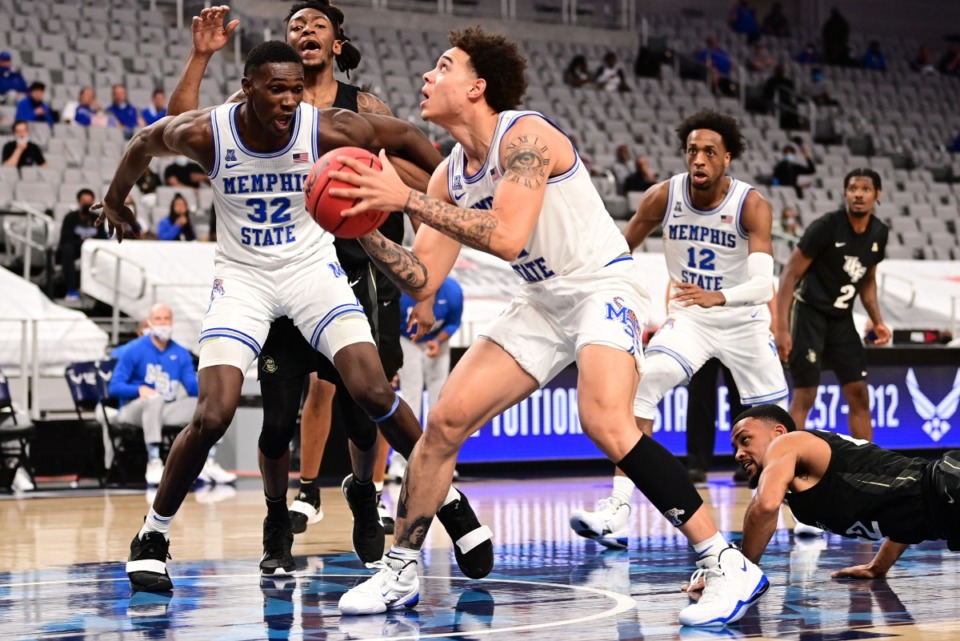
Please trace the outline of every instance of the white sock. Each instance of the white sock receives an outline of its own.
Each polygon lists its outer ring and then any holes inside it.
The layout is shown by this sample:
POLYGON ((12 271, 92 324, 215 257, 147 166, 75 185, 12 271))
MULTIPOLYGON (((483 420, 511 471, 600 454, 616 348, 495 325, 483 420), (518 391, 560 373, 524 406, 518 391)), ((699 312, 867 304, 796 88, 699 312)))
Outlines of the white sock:
POLYGON ((420 551, 412 549, 396 546, 391 546, 391 547, 388 553, 391 557, 407 562, 409 561, 418 562, 420 557, 420 551))
POLYGON ((460 494, 458 490, 452 485, 451 485, 445 498, 441 506, 444 507, 455 501, 460 499, 460 494))
POLYGON ((384 485, 385 484, 381 481, 382 482, 374 482, 375 489, 378 494, 382 492, 384 485))
POLYGON ((170 539, 168 535, 173 516, 165 517, 160 515, 151 507, 138 536, 141 537, 146 533, 151 532, 159 532, 163 534, 166 539, 170 539))
POLYGON ((634 482, 628 477, 616 475, 613 480, 613 488, 611 496, 619 500, 623 503, 629 505, 631 501, 635 486, 634 482))
POLYGON ((725 539, 718 531, 711 537, 699 543, 694 543, 693 547, 701 559, 706 556, 713 556, 718 555, 721 551, 730 546, 725 539))
POLYGON ((214 460, 217 449, 217 447, 215 444, 214 446, 210 448, 208 455, 208 460, 214 460))

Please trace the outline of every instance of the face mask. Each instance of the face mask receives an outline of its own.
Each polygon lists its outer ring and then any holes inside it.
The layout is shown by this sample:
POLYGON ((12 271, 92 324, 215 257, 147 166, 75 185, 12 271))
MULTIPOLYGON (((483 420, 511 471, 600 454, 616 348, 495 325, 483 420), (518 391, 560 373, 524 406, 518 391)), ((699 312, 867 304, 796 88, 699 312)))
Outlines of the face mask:
POLYGON ((785 161, 793 163, 796 157, 792 154, 787 154, 786 156, 785 154, 785 161))
POLYGON ((30 139, 30 135, 25 136, 16 138, 17 142, 24 143, 28 143, 30 139))
POLYGON ((173 330, 173 325, 150 325, 150 335, 156 338, 162 342, 166 342, 170 340, 173 330))

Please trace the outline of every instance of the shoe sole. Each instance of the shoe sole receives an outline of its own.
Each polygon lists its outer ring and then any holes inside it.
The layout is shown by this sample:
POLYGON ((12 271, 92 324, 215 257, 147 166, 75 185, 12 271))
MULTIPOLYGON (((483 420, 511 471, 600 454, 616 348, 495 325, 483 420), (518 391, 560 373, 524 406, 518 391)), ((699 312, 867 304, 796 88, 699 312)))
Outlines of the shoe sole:
POLYGON ((323 520, 324 516, 323 509, 319 506, 315 507, 302 501, 295 500, 289 508, 294 534, 300 534, 306 531, 307 526, 315 524, 323 520), (307 511, 308 509, 313 512, 311 515, 307 511))
POLYGON ((159 575, 155 573, 143 572, 128 573, 131 589, 135 592, 149 592, 151 593, 172 591, 173 587, 172 581, 168 575, 159 575))
POLYGON ((619 531, 607 534, 599 534, 594 530, 585 522, 575 517, 570 522, 572 529, 580 536, 596 542, 609 549, 620 550, 624 550, 628 548, 628 534, 623 531, 619 531))
POLYGON ((413 593, 389 605, 381 603, 376 604, 384 609, 361 609, 353 607, 344 607, 338 605, 341 615, 348 616, 360 616, 381 614, 390 611, 405 609, 413 609, 419 602, 419 589, 418 588, 413 593))
POLYGON ((262 576, 281 577, 286 576, 293 576, 296 569, 295 565, 289 568, 283 567, 270 569, 260 568, 262 576))
POLYGON ((752 606, 756 604, 769 588, 770 584, 766 576, 761 576, 761 580, 749 598, 743 602, 739 602, 735 609, 728 617, 715 619, 700 623, 681 622, 682 625, 693 627, 718 627, 727 625, 735 622, 741 619, 752 606))

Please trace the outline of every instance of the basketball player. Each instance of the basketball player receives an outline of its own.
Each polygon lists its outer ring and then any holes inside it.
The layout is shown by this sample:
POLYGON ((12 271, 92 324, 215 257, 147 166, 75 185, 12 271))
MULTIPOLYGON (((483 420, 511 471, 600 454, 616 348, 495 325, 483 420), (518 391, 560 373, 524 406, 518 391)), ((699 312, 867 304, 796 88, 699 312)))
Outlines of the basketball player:
POLYGON ((394 545, 378 565, 378 574, 344 594, 338 606, 343 614, 370 614, 413 605, 419 600, 418 559, 428 528, 450 484, 459 448, 486 421, 529 396, 574 360, 578 365, 578 410, 584 432, 637 483, 662 513, 686 535, 701 556, 700 565, 716 569, 703 600, 680 613, 682 624, 719 624, 738 619, 769 585, 760 570, 724 541, 679 461, 658 443, 637 430, 630 409, 642 364, 641 329, 649 300, 623 238, 612 221, 568 137, 539 113, 514 111, 526 89, 525 62, 514 43, 476 28, 450 33, 451 48, 442 54, 435 68, 424 74, 422 118, 447 130, 458 143, 434 173, 426 194, 404 187, 383 153, 384 171, 366 171, 347 161, 361 176, 332 175, 357 187, 330 191, 334 195, 362 200, 344 216, 370 209, 402 210, 421 223, 412 253, 375 233, 361 240, 375 262, 395 275, 399 286, 420 301, 434 293, 450 271, 463 244, 507 260, 524 285, 518 295, 458 362, 427 419, 428 427, 410 459, 400 494, 394 545))
MULTIPOLYGON (((323 519, 317 476, 332 422, 334 397, 339 420, 364 424, 370 430, 369 419, 351 398, 330 362, 312 349, 288 317, 283 316, 274 321, 259 357, 258 370, 267 429, 288 429, 300 410, 304 376, 310 382, 301 417, 301 487, 289 510, 295 534, 323 519)), ((319 109, 333 107, 359 112, 392 115, 388 107, 372 94, 361 92, 357 87, 335 80, 334 65, 347 72, 357 67, 362 56, 343 34, 343 12, 323 1, 294 2, 285 20, 288 43, 300 54, 304 64, 304 101, 319 109)), ((388 380, 393 378, 402 364, 403 353, 400 344, 399 288, 372 266, 369 259, 356 240, 336 238, 334 242, 340 262, 369 319, 388 380)), ((192 21, 193 46, 181 79, 171 98, 168 114, 175 115, 198 107, 201 81, 211 56, 225 47, 239 20, 223 25, 230 8, 223 6, 205 9, 192 21)), ((392 534, 393 519, 379 498, 389 449, 380 436, 375 461, 371 461, 375 494, 372 500, 365 484, 355 488, 368 491, 349 503, 354 515, 354 534, 381 528, 392 534)), ((402 213, 391 216, 379 229, 389 238, 399 242, 403 235, 402 213)), ((244 100, 242 92, 236 93, 230 101, 244 100)), ((364 561, 379 559, 383 551, 364 561)))
POLYGON ((950 551, 960 551, 960 509, 954 498, 960 495, 960 450, 946 451, 936 463, 909 457, 883 449, 867 441, 820 430, 798 431, 790 413, 777 406, 761 405, 747 410, 736 419, 731 435, 731 440, 737 461, 747 473, 751 487, 758 489, 745 512, 743 554, 755 563, 759 561, 777 525, 779 506, 785 499, 798 518, 842 536, 883 542, 871 563, 833 572, 831 576, 868 579, 883 578, 910 544, 931 540, 946 540, 950 551))
POLYGON ((856 438, 872 440, 872 432, 865 356, 862 342, 853 320, 853 302, 858 294, 875 328, 877 345, 887 344, 892 336, 883 321, 877 295, 876 266, 884 258, 889 228, 872 214, 881 196, 881 177, 872 169, 860 168, 849 172, 844 180, 845 208, 827 214, 814 221, 805 231, 781 275, 777 301, 778 311, 776 342, 781 359, 789 364, 794 389, 790 409, 795 424, 804 428, 809 411, 816 399, 822 364, 825 359, 837 376, 848 404, 850 432, 856 438))
MULTIPOLYGON (((246 101, 165 118, 137 133, 126 150, 104 202, 99 222, 110 221, 122 241, 124 222, 139 232, 133 212, 120 203, 154 155, 185 155, 208 170, 221 220, 213 291, 200 334, 199 397, 195 417, 175 440, 153 506, 132 543, 127 572, 134 590, 163 591, 173 587, 166 569, 169 525, 211 448, 229 426, 237 406, 245 371, 256 357, 273 318, 288 313, 312 346, 335 364, 349 392, 372 420, 382 425, 393 445, 410 449, 421 433, 418 422, 386 380, 368 323, 336 258, 331 237, 316 225, 304 208, 303 184, 313 163, 326 150, 349 145, 378 149, 384 146, 421 169, 436 166, 437 154, 427 138, 413 126, 397 119, 333 109, 321 111, 302 103, 303 69, 299 54, 286 43, 274 41, 255 46, 246 59, 243 86, 246 101)), ((259 459, 264 481, 268 515, 264 522, 264 554, 260 564, 263 575, 289 574, 296 566, 290 552, 293 534, 285 501, 292 422, 285 431, 261 431, 259 459)), ((461 494, 452 503, 461 536, 483 536, 480 527, 461 494), (463 528, 464 516, 472 516, 474 527, 463 528)), ((368 452, 376 443, 376 432, 351 426, 350 436, 361 452, 368 452)), ((480 563, 492 565, 492 552, 481 554, 480 563)))
MULTIPOLYGON (((639 245, 656 227, 663 226, 665 256, 673 290, 666 320, 646 349, 647 360, 633 406, 638 428, 650 437, 659 401, 668 390, 689 380, 709 359, 716 358, 731 370, 744 405, 783 401, 787 395, 787 386, 770 331, 770 313, 766 304, 773 297, 772 214, 770 205, 751 185, 727 175, 729 164, 743 153, 744 141, 736 119, 707 109, 685 119, 676 130, 689 169, 647 190, 624 233, 631 249, 639 245)), ((577 510, 571 514, 570 524, 577 533, 611 548, 627 548, 629 505, 635 485, 618 470, 611 498, 602 499, 596 512, 577 510)))

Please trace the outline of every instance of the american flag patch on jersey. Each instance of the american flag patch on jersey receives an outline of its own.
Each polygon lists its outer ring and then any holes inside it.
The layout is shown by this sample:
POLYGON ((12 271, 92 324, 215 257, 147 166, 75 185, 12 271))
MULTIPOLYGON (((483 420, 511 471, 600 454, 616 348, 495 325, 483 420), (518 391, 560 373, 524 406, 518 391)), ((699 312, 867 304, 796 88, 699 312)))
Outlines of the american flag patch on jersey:
POLYGON ((294 163, 305 163, 309 162, 309 154, 306 152, 298 152, 293 154, 292 158, 294 163))
POLYGON ((732 223, 734 218, 730 215, 721 215, 720 219, 721 223, 732 223))

